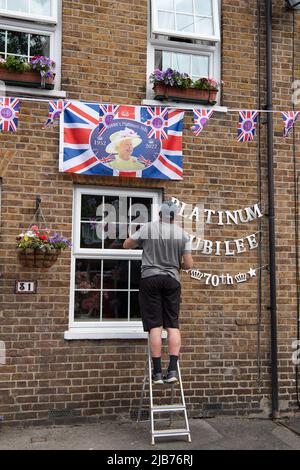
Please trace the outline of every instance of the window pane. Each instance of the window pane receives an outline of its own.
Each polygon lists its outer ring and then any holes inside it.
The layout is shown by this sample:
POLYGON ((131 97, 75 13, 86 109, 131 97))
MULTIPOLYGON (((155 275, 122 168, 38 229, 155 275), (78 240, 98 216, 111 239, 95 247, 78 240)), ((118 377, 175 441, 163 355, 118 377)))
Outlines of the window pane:
POLYGON ((104 248, 107 249, 122 249, 123 247, 123 243, 128 236, 128 224, 127 224, 106 223, 104 229, 104 248))
POLYGON ((141 316, 139 307, 138 292, 131 292, 130 295, 130 321, 134 321, 141 320, 141 316))
POLYGON ((168 68, 172 68, 172 54, 170 52, 164 51, 162 53, 162 70, 166 70, 168 68))
POLYGON ((141 276, 141 261, 131 261, 131 270, 130 285, 130 289, 139 289, 139 285, 141 276))
POLYGON ((34 35, 30 35, 30 56, 39 55, 50 56, 50 37, 48 36, 34 35))
POLYGON ((51 0, 31 0, 31 4, 30 11, 31 14, 46 16, 51 16, 51 0))
POLYGON ((148 198, 139 198, 135 197, 131 199, 131 222, 138 223, 143 223, 151 221, 151 214, 152 204, 153 200, 148 198))
POLYGON ((101 194, 101 196, 95 195, 97 196, 91 195, 82 195, 81 212, 81 220, 84 221, 102 221, 102 210, 103 198, 101 194))
POLYGON ((85 291, 87 292, 75 291, 75 320, 80 321, 95 321, 100 320, 100 291, 85 291))
POLYGON ((75 278, 75 289, 101 289, 101 260, 97 260, 77 259, 76 261, 75 278))
POLYGON ((5 31, 1 30, 0 31, 0 53, 5 53, 5 31))
POLYGON ((192 13, 193 15, 193 0, 175 0, 176 6, 176 10, 177 12, 192 13))
POLYGON ((103 260, 103 289, 128 289, 128 260, 103 260))
POLYGON ((184 32, 193 33, 194 31, 194 17, 189 15, 184 15, 178 14, 176 15, 177 25, 177 31, 180 32, 180 31, 184 32))
POLYGON ((158 12, 158 25, 159 29, 164 30, 175 30, 175 15, 171 13, 167 13, 159 11, 158 12))
POLYGON ((103 224, 101 223, 97 223, 92 221, 88 223, 81 223, 80 246, 82 248, 95 248, 102 249, 102 238, 103 224))
POLYGON ((174 0, 157 0, 157 3, 158 9, 170 10, 174 10, 174 0))
POLYGON ((5 9, 5 0, 0 0, 0 7, 1 9, 5 9))
POLYGON ((8 0, 6 9, 8 10, 21 12, 28 13, 29 9, 29 0, 8 0))
POLYGON ((115 320, 118 321, 122 320, 127 321, 128 319, 128 292, 120 292, 116 291, 114 292, 108 291, 104 291, 102 297, 102 319, 105 320, 111 321, 115 320))
POLYGON ((196 33, 200 33, 202 35, 206 36, 210 36, 214 34, 213 21, 212 19, 206 18, 196 17, 195 21, 195 25, 196 33))
POLYGON ((27 33, 15 31, 8 31, 7 36, 7 51, 10 55, 11 54, 23 55, 27 57, 28 53, 28 44, 29 36, 27 33))
POLYGON ((192 76, 193 78, 208 77, 209 75, 209 57, 205 56, 192 56, 192 76))
POLYGON ((174 69, 175 69, 182 73, 186 73, 190 74, 190 62, 191 56, 187 54, 179 54, 173 53, 173 65, 174 69))
POLYGON ((130 198, 123 196, 105 196, 104 200, 105 206, 105 218, 109 215, 114 216, 113 221, 119 223, 124 223, 129 222, 129 215, 128 217, 129 212, 130 198))
POLYGON ((195 14, 199 15, 208 16, 212 16, 212 0, 204 0, 206 1, 200 0, 194 0, 195 6, 195 14))

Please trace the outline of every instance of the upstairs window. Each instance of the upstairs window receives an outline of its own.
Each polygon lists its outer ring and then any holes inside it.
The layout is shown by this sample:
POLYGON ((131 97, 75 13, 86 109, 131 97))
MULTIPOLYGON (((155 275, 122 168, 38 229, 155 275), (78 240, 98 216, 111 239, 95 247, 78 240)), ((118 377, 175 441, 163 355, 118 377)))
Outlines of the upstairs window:
POLYGON ((217 0, 152 0, 153 33, 158 34, 169 35, 175 37, 180 37, 200 39, 215 41, 220 41, 218 10, 218 4, 217 0))
POLYGON ((61 0, 0 0, 0 58, 7 59, 8 56, 15 56, 29 62, 32 57, 36 55, 43 55, 51 58, 56 63, 55 74, 55 88, 59 90, 60 82, 61 52, 61 0))
MULTIPOLYGON (((150 12, 150 34, 148 46, 148 63, 147 72, 148 78, 155 68, 165 70, 169 67, 183 73, 188 73, 193 80, 203 77, 215 78, 220 81, 220 0, 149 0, 151 5, 150 12)), ((152 95, 151 86, 148 82, 148 98, 152 95)))
POLYGON ((0 13, 7 16, 12 17, 31 20, 35 20, 57 23, 57 9, 58 5, 56 0, 0 0, 0 13))

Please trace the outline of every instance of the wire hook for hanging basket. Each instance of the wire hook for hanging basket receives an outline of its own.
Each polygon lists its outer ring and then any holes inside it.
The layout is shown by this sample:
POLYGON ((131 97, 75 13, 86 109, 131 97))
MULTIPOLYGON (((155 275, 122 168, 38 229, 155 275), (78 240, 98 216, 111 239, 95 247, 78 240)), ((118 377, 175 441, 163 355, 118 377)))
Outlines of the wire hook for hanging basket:
POLYGON ((40 220, 42 221, 42 224, 46 225, 46 221, 45 217, 43 213, 42 206, 42 200, 40 195, 37 195, 36 198, 36 204, 35 211, 32 222, 30 224, 30 228, 34 225, 38 225, 40 220))

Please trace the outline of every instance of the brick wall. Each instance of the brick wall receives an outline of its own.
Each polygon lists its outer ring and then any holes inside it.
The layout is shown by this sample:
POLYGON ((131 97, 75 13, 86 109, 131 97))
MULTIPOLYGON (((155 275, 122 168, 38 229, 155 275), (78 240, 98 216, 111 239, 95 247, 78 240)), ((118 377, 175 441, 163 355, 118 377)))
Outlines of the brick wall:
MULTIPOLYGON (((267 170, 265 118, 263 114, 254 143, 242 144, 236 141, 237 113, 216 113, 199 138, 190 133, 191 113, 186 113, 184 139, 184 180, 170 182, 62 174, 58 172, 58 126, 42 131, 41 126, 47 114, 47 104, 23 102, 18 134, 1 134, 2 213, 0 248, 2 304, 0 314, 0 339, 6 343, 8 357, 6 366, 0 366, 0 414, 6 422, 47 422, 62 410, 67 420, 83 418, 95 419, 136 410, 146 356, 145 340, 98 340, 64 341, 63 335, 68 326, 70 252, 66 252, 51 269, 35 271, 20 267, 16 259, 13 237, 32 222, 36 195, 41 194, 44 214, 50 227, 70 237, 72 228, 72 201, 74 184, 147 188, 165 187, 166 195, 175 196, 187 203, 203 203, 208 210, 237 209, 261 202, 267 214, 267 170), (38 280, 38 293, 27 297, 14 295, 14 281, 25 278, 38 280)), ((204 417, 213 408, 224 414, 242 414, 268 416, 270 403, 270 337, 269 274, 264 269, 260 276, 240 285, 213 288, 183 275, 181 319, 183 342, 181 363, 188 407, 191 414, 204 417)), ((147 46, 147 0, 100 1, 63 1, 63 34, 62 89, 67 90, 69 98, 139 105, 145 97, 147 46)), ((278 323, 280 406, 284 412, 296 410, 295 379, 291 344, 296 334, 295 222, 293 138, 282 141, 280 115, 276 115, 274 141, 277 257, 278 323)), ((222 13, 222 78, 225 82, 222 105, 235 108, 262 108, 265 104, 265 39, 263 2, 224 1, 222 13), (261 9, 261 23, 259 44, 257 3, 261 9)), ((212 240, 236 239, 262 229, 261 250, 254 250, 234 257, 195 255, 195 266, 204 271, 221 273, 245 271, 268 262, 268 219, 266 214, 259 222, 229 227, 206 226, 205 237, 212 240)), ((282 0, 274 1, 274 105, 278 110, 291 109, 293 66, 293 13, 285 11, 282 0)), ((294 76, 299 79, 299 47, 295 43, 294 76)), ((295 34, 297 39, 300 28, 300 19, 295 14, 295 34)), ((297 142, 299 130, 294 133, 297 142)))

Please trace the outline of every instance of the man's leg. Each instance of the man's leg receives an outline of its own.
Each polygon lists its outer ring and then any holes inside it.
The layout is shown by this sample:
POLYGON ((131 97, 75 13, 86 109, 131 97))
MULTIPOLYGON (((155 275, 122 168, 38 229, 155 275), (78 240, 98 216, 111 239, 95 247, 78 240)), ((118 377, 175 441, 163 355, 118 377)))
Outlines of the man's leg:
POLYGON ((171 371, 177 371, 177 364, 181 346, 181 337, 180 330, 176 328, 167 328, 168 334, 168 347, 169 355, 170 361, 169 359, 168 373, 171 371))
POLYGON ((178 281, 166 275, 163 297, 163 310, 164 326, 168 332, 168 348, 170 360, 169 363, 166 380, 169 384, 178 381, 177 364, 181 346, 181 335, 179 329, 179 311, 181 286, 178 281))
POLYGON ((169 355, 172 355, 179 356, 181 345, 181 337, 180 330, 176 328, 167 328, 168 334, 168 345, 169 355))
POLYGON ((152 328, 150 331, 150 349, 153 365, 153 372, 154 374, 161 373, 161 360, 162 338, 162 327, 155 327, 157 328, 152 328))

